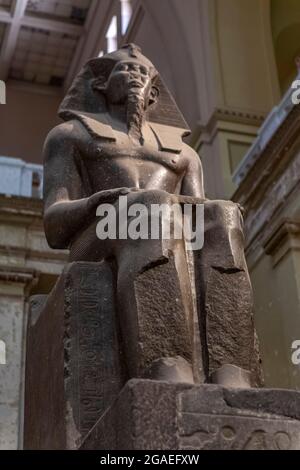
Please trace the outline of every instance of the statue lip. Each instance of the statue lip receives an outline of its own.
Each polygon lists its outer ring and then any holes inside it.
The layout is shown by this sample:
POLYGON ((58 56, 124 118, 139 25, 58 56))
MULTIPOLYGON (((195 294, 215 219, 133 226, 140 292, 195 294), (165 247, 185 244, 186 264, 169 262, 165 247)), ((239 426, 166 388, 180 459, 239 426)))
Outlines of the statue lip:
POLYGON ((143 88, 144 84, 143 86, 143 83, 135 79, 131 79, 133 80, 129 80, 129 84, 132 85, 134 85, 136 87, 143 88))

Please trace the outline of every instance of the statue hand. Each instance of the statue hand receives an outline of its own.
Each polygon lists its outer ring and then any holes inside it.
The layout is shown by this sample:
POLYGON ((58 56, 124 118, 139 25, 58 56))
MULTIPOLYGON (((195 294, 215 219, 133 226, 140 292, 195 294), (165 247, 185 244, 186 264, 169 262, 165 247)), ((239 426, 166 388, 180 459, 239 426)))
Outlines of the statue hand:
POLYGON ((112 203, 112 204, 121 196, 125 196, 133 192, 136 192, 140 190, 137 188, 131 188, 123 187, 121 188, 113 188, 115 189, 101 191, 94 194, 87 199, 87 205, 88 211, 95 209, 97 206, 103 203, 112 203))

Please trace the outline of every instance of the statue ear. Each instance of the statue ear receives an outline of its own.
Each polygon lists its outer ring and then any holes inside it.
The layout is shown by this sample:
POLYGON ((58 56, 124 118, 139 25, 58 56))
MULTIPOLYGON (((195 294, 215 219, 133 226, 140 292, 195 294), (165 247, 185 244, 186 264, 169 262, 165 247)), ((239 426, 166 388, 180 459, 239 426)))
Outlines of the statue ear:
POLYGON ((156 86, 152 86, 150 93, 149 101, 149 105, 151 105, 157 103, 159 95, 159 88, 156 86))

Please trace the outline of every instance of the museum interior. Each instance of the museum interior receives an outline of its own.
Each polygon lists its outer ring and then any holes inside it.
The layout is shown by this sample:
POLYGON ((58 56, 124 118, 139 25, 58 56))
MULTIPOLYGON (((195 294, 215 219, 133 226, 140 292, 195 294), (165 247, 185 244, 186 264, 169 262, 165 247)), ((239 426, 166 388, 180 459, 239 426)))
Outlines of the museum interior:
POLYGON ((240 204, 244 209, 246 256, 253 288, 255 324, 259 340, 266 387, 300 390, 300 367, 292 361, 294 343, 300 340, 300 107, 292 101, 293 81, 300 79, 300 0, 0 0, 0 79, 6 86, 6 103, 0 105, 0 449, 22 449, 23 436, 24 380, 28 302, 31 295, 50 293, 68 258, 68 252, 51 249, 46 242, 43 226, 43 145, 48 132, 61 121, 56 113, 75 76, 90 58, 99 57, 128 43, 136 43, 156 66, 176 101, 191 130, 187 141, 198 153, 203 165, 206 197, 215 200, 229 199, 240 204))

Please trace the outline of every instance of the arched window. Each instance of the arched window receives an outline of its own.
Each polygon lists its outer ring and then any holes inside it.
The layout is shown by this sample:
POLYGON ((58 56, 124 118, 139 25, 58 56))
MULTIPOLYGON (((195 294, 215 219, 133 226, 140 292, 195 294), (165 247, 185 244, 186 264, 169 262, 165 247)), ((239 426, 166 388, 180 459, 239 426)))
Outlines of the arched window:
POLYGON ((282 93, 284 93, 295 79, 297 74, 297 58, 300 54, 300 4, 299 0, 271 0, 271 22, 273 39, 279 80, 282 93))
POLYGON ((115 51, 118 47, 118 40, 117 21, 117 16, 113 16, 110 23, 106 34, 107 46, 107 52, 109 53, 115 51))
POLYGON ((132 8, 131 1, 129 0, 120 0, 121 4, 121 31, 122 35, 125 35, 127 31, 131 19, 132 13, 132 8))
POLYGON ((105 35, 106 43, 107 44, 103 45, 99 52, 99 58, 107 52, 108 53, 115 51, 119 47, 118 39, 126 34, 133 13, 132 8, 131 0, 119 0, 119 6, 116 13, 112 17, 108 27, 105 35))

